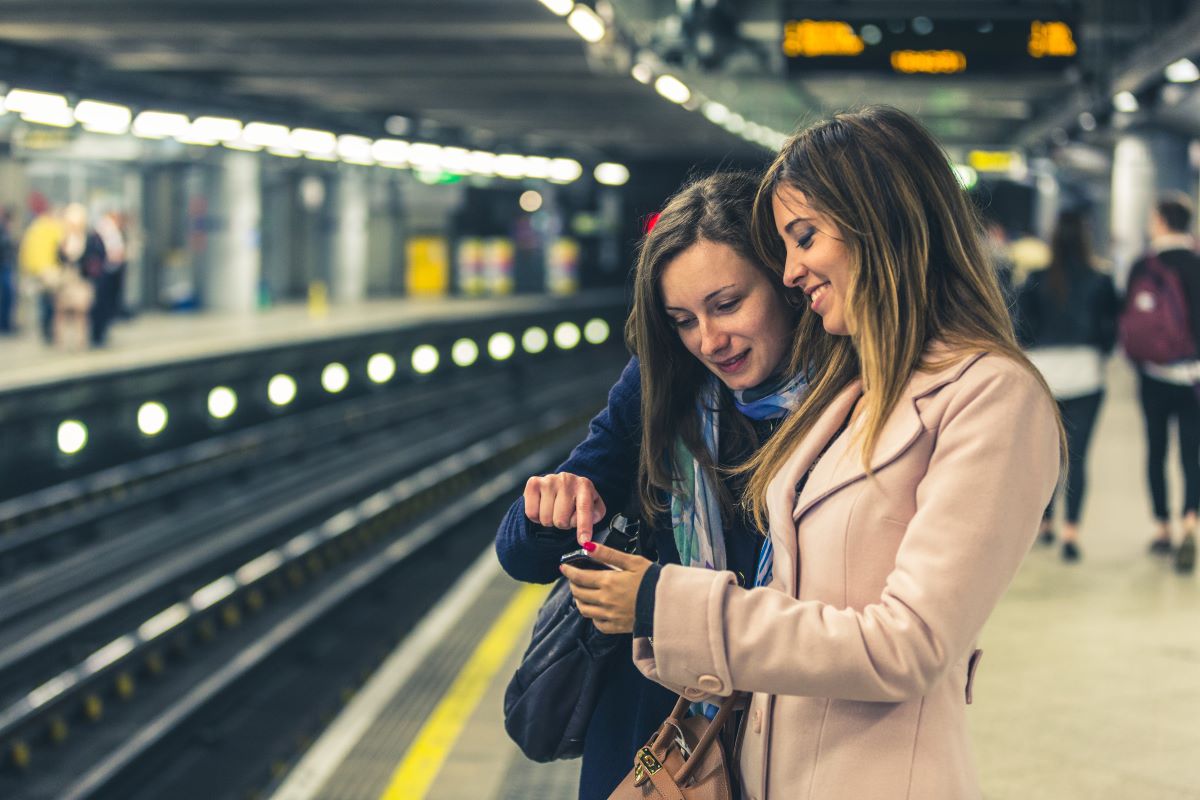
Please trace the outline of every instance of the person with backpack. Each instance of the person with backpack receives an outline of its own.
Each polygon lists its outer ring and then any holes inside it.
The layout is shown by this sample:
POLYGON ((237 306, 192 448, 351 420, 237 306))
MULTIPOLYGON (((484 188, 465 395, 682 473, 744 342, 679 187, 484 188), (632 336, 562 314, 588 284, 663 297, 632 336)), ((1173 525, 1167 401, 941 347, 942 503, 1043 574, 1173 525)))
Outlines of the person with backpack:
POLYGON ((1157 531, 1150 545, 1151 554, 1174 555, 1176 569, 1184 574, 1194 571, 1196 552, 1196 533, 1200 500, 1200 405, 1195 388, 1200 379, 1200 336, 1196 335, 1200 318, 1200 256, 1195 251, 1195 241, 1189 233, 1193 212, 1191 202, 1185 195, 1172 193, 1158 198, 1150 219, 1151 251, 1132 266, 1119 325, 1121 346, 1136 365, 1139 378, 1139 396, 1145 422, 1148 447, 1147 473, 1157 531), (1173 548, 1165 476, 1168 429, 1171 418, 1176 419, 1185 488, 1182 514, 1183 536, 1177 548, 1173 548))
MULTIPOLYGON (((1070 564, 1081 558, 1078 542, 1080 513, 1086 486, 1086 459, 1089 442, 1104 394, 1104 360, 1115 344, 1118 300, 1110 277, 1093 268, 1086 219, 1078 210, 1060 212, 1051 241, 1052 260, 1047 268, 1031 272, 1017 294, 1017 330, 1019 341, 1048 384, 1057 403, 1068 438, 1068 474, 1065 495, 1066 510, 1063 530, 1062 559, 1070 564)), ((1054 504, 1053 497, 1043 516, 1040 540, 1048 546, 1054 542, 1052 522, 1054 504)))

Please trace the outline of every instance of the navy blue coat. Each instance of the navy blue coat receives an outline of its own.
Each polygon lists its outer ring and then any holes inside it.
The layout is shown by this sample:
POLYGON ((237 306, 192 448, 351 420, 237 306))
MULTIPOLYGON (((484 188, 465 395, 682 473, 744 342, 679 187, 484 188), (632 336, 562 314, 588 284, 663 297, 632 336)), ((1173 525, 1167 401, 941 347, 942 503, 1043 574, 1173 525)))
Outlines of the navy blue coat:
MULTIPOLYGON (((612 662, 612 674, 604 684, 586 735, 580 783, 580 800, 605 800, 632 766, 634 752, 643 745, 670 711, 677 696, 647 679, 634 668, 631 656, 631 636, 626 635, 612 662)), ((640 441, 640 370, 637 360, 632 358, 609 393, 608 404, 590 423, 589 434, 554 472, 568 472, 589 478, 605 503, 608 515, 623 511, 634 494, 640 441)), ((537 527, 526 517, 523 499, 518 499, 506 514, 497 533, 496 550, 504 571, 521 582, 550 583, 561 577, 558 568, 560 556, 577 547, 572 531, 536 536, 537 527)), ((679 563, 678 553, 668 531, 654 530, 660 563, 679 563)))
MULTIPOLYGON (((632 767, 634 752, 642 747, 672 709, 677 696, 641 675, 632 664, 631 636, 627 635, 612 662, 611 675, 603 686, 585 738, 579 797, 583 800, 605 800, 632 767)), ((607 516, 626 510, 634 498, 641 434, 639 365, 636 357, 629 362, 610 391, 607 406, 590 423, 589 434, 554 472, 570 472, 590 479, 605 502, 607 516)), ((509 575, 523 582, 550 583, 561 577, 558 569, 560 556, 578 546, 571 531, 545 531, 526 517, 523 499, 518 499, 509 509, 497 532, 496 549, 501 565, 509 575)), ((743 583, 748 574, 752 579, 762 539, 742 516, 726 525, 726 552, 729 565, 743 583)), ((670 526, 663 521, 651 528, 658 564, 680 563, 670 526)), ((722 454, 736 462, 750 453, 724 453, 725 445, 738 449, 722 432, 722 454)), ((759 440, 765 439, 771 426, 754 424, 759 440)), ((731 493, 739 494, 741 486, 726 482, 731 493)))

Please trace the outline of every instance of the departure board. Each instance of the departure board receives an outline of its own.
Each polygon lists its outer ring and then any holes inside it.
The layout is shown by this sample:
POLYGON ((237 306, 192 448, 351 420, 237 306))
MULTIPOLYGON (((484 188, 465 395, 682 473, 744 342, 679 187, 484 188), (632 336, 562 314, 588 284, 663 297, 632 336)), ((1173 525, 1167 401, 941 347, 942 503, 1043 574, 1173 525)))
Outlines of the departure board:
POLYGON ((900 75, 1016 74, 1059 71, 1076 60, 1078 48, 1074 21, 1060 18, 992 19, 942 19, 924 16, 897 18, 833 18, 815 13, 829 10, 829 6, 797 2, 790 7, 784 21, 781 47, 787 59, 789 76, 823 72, 867 72, 900 75))

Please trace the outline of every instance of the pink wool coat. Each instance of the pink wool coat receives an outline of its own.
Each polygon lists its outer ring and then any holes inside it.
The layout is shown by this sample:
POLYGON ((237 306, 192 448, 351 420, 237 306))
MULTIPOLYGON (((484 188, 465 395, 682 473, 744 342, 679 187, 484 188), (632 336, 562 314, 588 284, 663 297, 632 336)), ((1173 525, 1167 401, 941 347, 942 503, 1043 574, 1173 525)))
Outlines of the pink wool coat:
POLYGON ((1005 356, 973 355, 941 371, 916 373, 883 429, 866 475, 860 450, 843 434, 818 461, 799 498, 795 486, 862 394, 858 383, 845 389, 795 450, 769 487, 767 498, 774 555, 774 581, 765 588, 739 589, 732 574, 675 566, 664 566, 657 586, 653 638, 635 640, 634 662, 650 678, 694 698, 752 690, 741 761, 746 800, 962 800, 981 797, 966 725, 977 636, 1032 544, 1059 471, 1058 433, 1053 402, 1028 370, 1005 356))

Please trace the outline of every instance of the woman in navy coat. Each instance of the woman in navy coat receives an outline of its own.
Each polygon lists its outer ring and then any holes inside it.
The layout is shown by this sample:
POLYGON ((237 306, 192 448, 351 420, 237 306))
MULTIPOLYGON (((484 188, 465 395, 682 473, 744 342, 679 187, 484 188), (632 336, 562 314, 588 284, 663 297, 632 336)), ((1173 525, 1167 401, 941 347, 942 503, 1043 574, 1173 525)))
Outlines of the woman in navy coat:
MULTIPOLYGON (((753 175, 735 173, 714 175, 689 184, 670 200, 641 245, 626 339, 634 355, 609 393, 607 407, 592 420, 588 436, 553 473, 532 477, 501 523, 495 544, 501 564, 512 578, 544 584, 559 579, 559 557, 591 538, 592 530, 617 512, 635 510, 643 519, 642 553, 660 562, 732 571, 743 586, 756 586, 770 576, 758 575, 763 536, 740 510, 741 478, 727 473, 755 452, 807 389, 794 343, 798 310, 778 274, 757 257, 750 239, 750 217, 758 181, 753 175)), ((633 757, 670 711, 676 696, 640 675, 631 662, 631 636, 625 635, 599 696, 584 742, 580 799, 606 798, 631 768, 633 757)))

